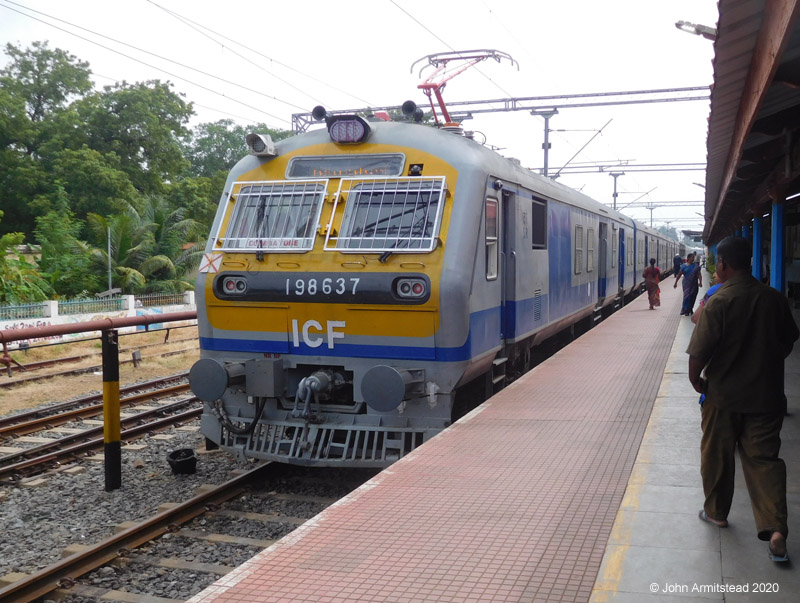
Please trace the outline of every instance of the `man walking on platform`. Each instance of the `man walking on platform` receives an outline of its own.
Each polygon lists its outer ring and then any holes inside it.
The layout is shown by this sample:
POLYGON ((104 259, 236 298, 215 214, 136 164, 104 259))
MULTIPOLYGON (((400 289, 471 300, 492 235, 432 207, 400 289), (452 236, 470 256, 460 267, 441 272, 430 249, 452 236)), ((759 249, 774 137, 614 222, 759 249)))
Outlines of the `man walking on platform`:
POLYGON ((786 465, 779 456, 781 428, 787 405, 783 390, 784 363, 800 333, 791 314, 787 299, 782 293, 757 281, 750 273, 751 247, 746 239, 729 237, 717 245, 716 276, 722 286, 708 301, 698 321, 687 349, 689 356, 689 378, 695 390, 705 396, 702 406, 701 474, 705 496, 704 508, 699 513, 700 520, 725 528, 734 493, 735 455, 737 445, 754 515, 758 538, 769 542, 768 553, 773 562, 787 561, 788 518, 786 496, 786 465))

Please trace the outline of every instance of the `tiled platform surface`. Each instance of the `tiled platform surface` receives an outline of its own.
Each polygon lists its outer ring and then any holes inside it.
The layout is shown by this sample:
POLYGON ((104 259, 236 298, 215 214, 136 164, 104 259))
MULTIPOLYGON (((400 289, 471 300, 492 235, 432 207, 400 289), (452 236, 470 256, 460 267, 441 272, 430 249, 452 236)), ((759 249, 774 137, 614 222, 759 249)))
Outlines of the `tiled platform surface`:
MULTIPOLYGON (((351 602, 482 601, 492 602, 589 601, 665 369, 679 323, 680 294, 665 282, 661 308, 650 312, 644 295, 510 386, 443 433, 192 599, 194 603, 217 601, 248 603, 267 601, 351 602)), ((615 585, 608 581, 618 566, 607 564, 605 596, 623 596, 626 575, 615 585)), ((706 526, 689 523, 695 541, 706 526)), ((662 524, 661 538, 673 536, 669 524, 662 524)), ((627 532, 614 529, 613 536, 624 541, 627 532)), ((690 448, 695 444, 688 435, 680 447, 690 448)), ((696 484, 700 477, 686 472, 685 478, 696 484)))
MULTIPOLYGON (((736 489, 728 528, 720 529, 701 522, 696 516, 704 501, 699 471, 700 420, 697 395, 688 383, 686 349, 693 327, 689 320, 681 319, 664 376, 624 499, 618 513, 591 601, 616 603, 708 601, 714 599, 729 602, 779 603, 800 601, 800 574, 792 564, 775 564, 767 558, 766 543, 758 540, 744 480, 737 465, 736 489), (771 592, 756 592, 760 587, 771 592)), ((790 535, 787 547, 794 562, 800 562, 796 527, 800 518, 800 345, 796 345, 786 364, 786 392, 790 411, 784 422, 781 455, 787 464, 787 473, 790 535)), ((794 309, 795 319, 800 325, 800 310, 794 309)))

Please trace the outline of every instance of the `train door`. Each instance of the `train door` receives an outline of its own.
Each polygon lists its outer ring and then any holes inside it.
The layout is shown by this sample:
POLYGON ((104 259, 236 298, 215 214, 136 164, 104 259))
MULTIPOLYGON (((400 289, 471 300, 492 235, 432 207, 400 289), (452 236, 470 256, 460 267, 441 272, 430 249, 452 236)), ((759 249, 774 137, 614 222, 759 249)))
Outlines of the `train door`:
POLYGON ((626 261, 625 263, 626 256, 626 252, 625 229, 620 227, 619 232, 618 259, 618 278, 619 288, 621 289, 625 287, 625 273, 626 261))
POLYGON ((598 297, 603 300, 606 296, 607 268, 608 255, 607 251, 608 241, 608 225, 603 222, 599 222, 599 242, 598 265, 598 297))
POLYGON ((501 204, 498 215, 503 216, 499 229, 501 256, 501 261, 500 273, 502 281, 501 288, 501 332, 502 344, 513 335, 515 324, 514 305, 516 286, 516 252, 514 243, 516 218, 516 194, 511 191, 503 190, 501 197, 501 204))

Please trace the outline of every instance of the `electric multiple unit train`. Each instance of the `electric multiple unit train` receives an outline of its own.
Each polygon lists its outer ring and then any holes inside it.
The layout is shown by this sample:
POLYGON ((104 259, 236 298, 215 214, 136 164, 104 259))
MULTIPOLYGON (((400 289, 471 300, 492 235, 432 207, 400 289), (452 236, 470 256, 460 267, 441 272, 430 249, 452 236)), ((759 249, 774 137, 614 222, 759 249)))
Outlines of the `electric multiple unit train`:
POLYGON ((509 376, 529 369, 532 349, 557 332, 608 311, 642 289, 642 272, 651 256, 665 269, 680 250, 678 243, 553 180, 532 173, 453 128, 435 128, 415 123, 368 120, 356 115, 325 115, 326 127, 274 143, 266 136, 248 135, 251 154, 236 164, 227 180, 196 286, 201 358, 190 370, 190 387, 203 402, 202 431, 205 437, 238 456, 306 465, 385 467, 451 425, 455 399, 468 384, 483 383, 488 391, 501 387, 509 376))

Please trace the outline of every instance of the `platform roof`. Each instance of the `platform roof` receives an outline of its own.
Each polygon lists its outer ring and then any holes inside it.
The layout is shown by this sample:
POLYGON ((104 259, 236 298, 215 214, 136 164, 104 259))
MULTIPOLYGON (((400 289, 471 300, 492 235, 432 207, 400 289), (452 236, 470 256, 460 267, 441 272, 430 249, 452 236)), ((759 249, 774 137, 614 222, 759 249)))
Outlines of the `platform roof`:
POLYGON ((800 192, 800 32, 798 28, 800 0, 720 0, 714 62, 714 84, 712 88, 707 147, 707 159, 704 242, 711 245, 758 216, 769 213, 773 199, 783 200, 800 192))

